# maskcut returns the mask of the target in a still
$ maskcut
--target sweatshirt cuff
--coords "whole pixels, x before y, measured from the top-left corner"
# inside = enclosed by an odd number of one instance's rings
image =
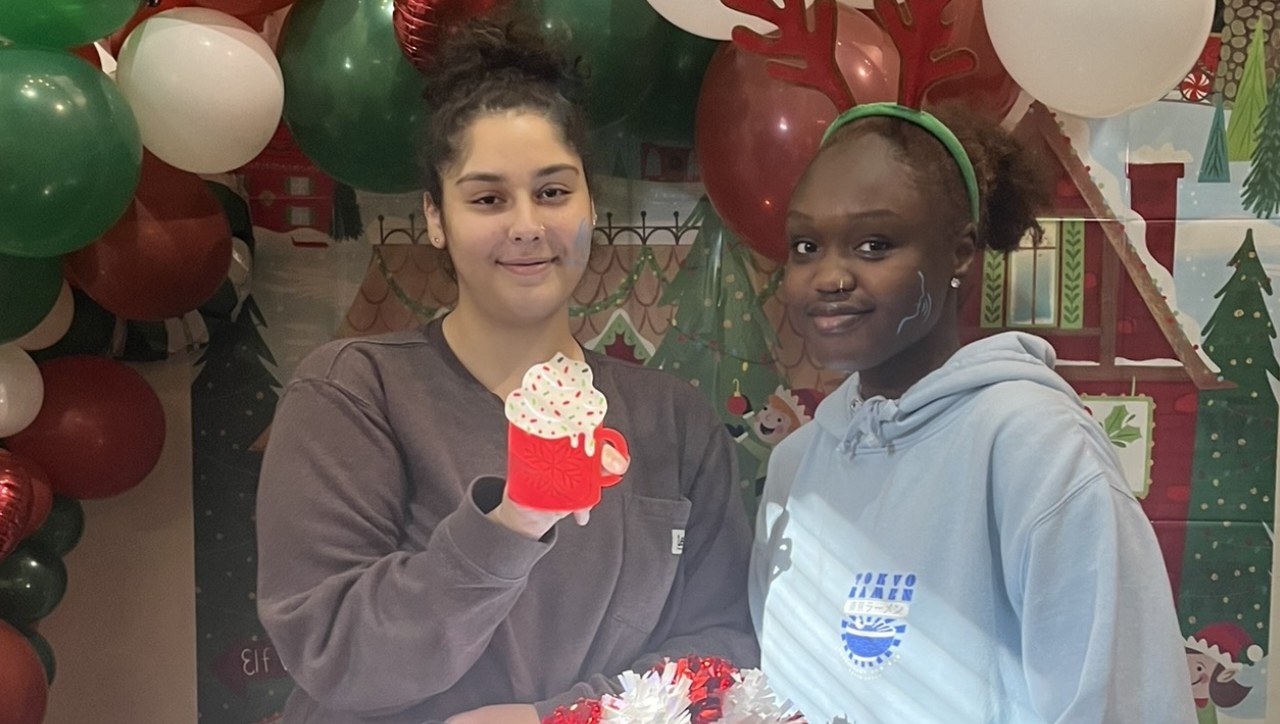
[[[441,523],[444,532],[458,550],[460,555],[478,568],[497,578],[508,580],[525,578],[532,568],[551,548],[555,540],[555,528],[541,540],[531,540],[488,518],[485,514],[494,508],[501,500],[505,482],[501,477],[483,476],[472,481],[459,508]]]

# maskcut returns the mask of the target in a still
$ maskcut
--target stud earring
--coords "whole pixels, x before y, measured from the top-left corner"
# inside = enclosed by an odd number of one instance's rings
[[[956,289],[960,288],[961,283],[959,277],[953,277],[950,281],[951,288]]]

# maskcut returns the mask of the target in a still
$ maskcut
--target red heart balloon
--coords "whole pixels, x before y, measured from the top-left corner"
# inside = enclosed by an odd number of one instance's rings
[[[470,19],[483,16],[501,4],[504,0],[393,0],[393,25],[398,43],[408,59],[420,70],[428,63],[445,30],[449,27],[458,25]]]
[[[11,455],[6,451],[0,451],[0,559],[7,557],[14,549],[22,538],[31,514],[33,499],[33,493],[30,477],[24,468],[14,461]]]
[[[11,454],[13,462],[25,471],[30,478],[32,490],[32,506],[29,518],[21,537],[26,539],[42,526],[50,514],[53,503],[53,494],[52,487],[47,474],[35,461],[17,454]],[[5,453],[1,450],[0,455]]]

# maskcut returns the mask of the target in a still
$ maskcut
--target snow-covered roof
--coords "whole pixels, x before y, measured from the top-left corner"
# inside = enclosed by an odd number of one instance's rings
[[[1131,149],[1122,156],[1122,161],[1131,164],[1186,163],[1190,163],[1195,159],[1188,150],[1176,148],[1170,143],[1166,143],[1157,148],[1147,145],[1142,146],[1137,149]]]
[[[1197,321],[1179,310],[1171,271],[1156,261],[1146,246],[1146,220],[1129,206],[1123,196],[1124,185],[1091,155],[1089,124],[1083,119],[1066,115],[1058,116],[1038,102],[1032,105],[1022,122],[1032,124],[1046,140],[1050,149],[1077,187],[1159,327],[1175,352],[1178,361],[1201,390],[1223,386],[1218,367],[1201,348],[1201,331]],[[1122,363],[1128,366],[1166,366],[1163,360],[1129,360]],[[1152,158],[1160,149],[1147,156]]]
[[[1183,364],[1179,359],[1165,358],[1157,358],[1138,360],[1133,360],[1121,357],[1117,357],[1114,362],[1116,366],[1165,367],[1179,367]],[[1099,362],[1095,360],[1077,360],[1059,359],[1055,361],[1055,366],[1073,366],[1077,367],[1100,366]]]

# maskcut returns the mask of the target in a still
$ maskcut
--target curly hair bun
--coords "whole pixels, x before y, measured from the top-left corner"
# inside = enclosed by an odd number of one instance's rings
[[[525,19],[482,18],[470,21],[447,35],[426,70],[425,99],[436,108],[472,93],[486,80],[501,80],[509,82],[537,84],[552,87],[569,99],[575,95],[583,80],[575,62],[571,62],[539,32],[536,25]]]

